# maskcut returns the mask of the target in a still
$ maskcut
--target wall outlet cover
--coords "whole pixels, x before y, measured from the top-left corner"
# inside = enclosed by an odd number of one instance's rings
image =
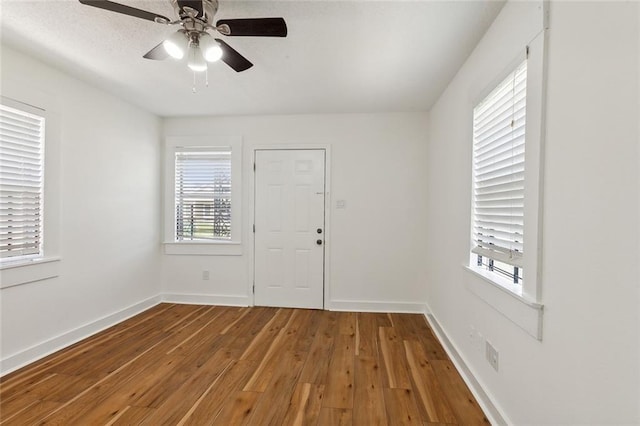
[[[486,342],[485,349],[486,347],[485,355],[486,353],[486,358],[490,365],[497,371],[499,370],[499,354],[496,348],[487,340]]]

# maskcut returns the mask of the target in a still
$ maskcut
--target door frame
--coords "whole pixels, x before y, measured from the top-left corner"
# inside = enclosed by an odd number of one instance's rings
[[[255,234],[253,231],[253,226],[255,222],[255,201],[256,189],[254,165],[256,158],[256,151],[271,150],[325,150],[325,192],[324,215],[325,222],[324,227],[324,253],[323,276],[323,310],[328,310],[330,306],[331,284],[330,286],[331,232],[331,216],[330,218],[331,194],[331,146],[328,144],[280,144],[274,145],[270,144],[268,145],[252,145],[246,152],[246,162],[251,178],[246,180],[249,182],[248,211],[250,213],[246,219],[247,229],[251,236],[251,244],[249,244],[249,249],[250,279],[248,285],[248,293],[251,306],[255,306],[255,294],[254,290],[255,282]]]

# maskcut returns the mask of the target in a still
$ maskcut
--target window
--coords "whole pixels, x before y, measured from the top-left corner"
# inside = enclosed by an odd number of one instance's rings
[[[175,153],[175,206],[176,212],[175,241],[231,240],[232,204],[231,147],[222,147],[214,149],[181,149]]]
[[[504,38],[511,47],[491,52],[481,67],[485,72],[468,89],[475,102],[468,104],[469,122],[469,149],[471,153],[471,199],[468,261],[465,265],[465,288],[534,338],[542,340],[543,303],[542,299],[543,191],[547,69],[546,58],[548,11],[544,2],[526,12],[526,21],[531,23],[532,27],[520,33]],[[534,24],[533,16],[540,17]]]
[[[2,262],[27,260],[42,257],[43,253],[43,201],[44,167],[43,162],[45,121],[44,117],[15,108],[0,104],[0,258]]]
[[[527,63],[526,59],[512,72],[483,100],[475,107],[473,115],[473,243],[472,252],[475,256],[476,267],[483,268],[499,277],[508,278],[513,284],[521,285],[523,280],[525,171],[525,147]]]
[[[242,153],[242,143],[240,137],[220,136],[167,136],[165,148],[164,247],[165,254],[186,255],[242,255],[241,237],[242,221],[241,201],[242,179],[241,163]]]

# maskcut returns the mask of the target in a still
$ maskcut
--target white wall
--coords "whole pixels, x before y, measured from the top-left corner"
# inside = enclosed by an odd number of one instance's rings
[[[509,3],[431,111],[427,170],[428,195],[427,300],[433,314],[475,375],[512,424],[640,424],[640,408],[639,228],[638,116],[639,4],[634,2],[552,2],[550,12],[546,156],[545,160],[542,259],[543,339],[539,342],[467,290],[464,284],[474,285],[475,278],[460,267],[468,261],[470,218],[471,121],[473,104],[479,94],[503,68],[499,65],[523,40],[533,15],[523,12],[527,3]],[[492,370],[481,351],[475,349],[467,335],[472,324],[500,350],[500,372]]]
[[[165,120],[165,135],[229,135],[242,137],[244,153],[243,176],[243,256],[184,256],[166,255],[163,260],[163,292],[171,294],[193,294],[209,296],[198,299],[224,302],[228,296],[233,296],[232,302],[244,299],[251,305],[250,289],[253,271],[252,258],[253,235],[250,231],[251,217],[250,190],[253,174],[250,163],[254,146],[288,145],[293,146],[330,145],[331,157],[330,217],[331,228],[327,237],[330,241],[330,275],[326,282],[330,287],[330,301],[327,306],[335,308],[383,308],[393,302],[400,302],[400,307],[415,309],[415,303],[424,301],[424,245],[426,205],[422,189],[426,178],[425,156],[426,152],[427,114],[392,114],[310,115],[201,118],[174,118]],[[205,268],[213,273],[210,281],[202,281],[202,272]],[[338,198],[346,201],[346,209],[335,209],[335,202]]]
[[[154,303],[159,290],[160,170],[160,119],[7,47],[2,45],[2,94],[23,101],[27,98],[42,96],[55,110],[54,119],[60,130],[59,151],[46,154],[61,156],[62,162],[57,173],[60,179],[60,191],[55,196],[60,205],[59,236],[60,274],[57,278],[1,289],[1,346],[2,370],[6,371],[47,352],[61,347],[135,311],[120,311],[146,300],[139,308]]]

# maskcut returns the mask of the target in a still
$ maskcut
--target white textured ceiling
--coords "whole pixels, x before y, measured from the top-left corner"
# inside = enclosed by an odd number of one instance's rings
[[[0,0],[3,43],[21,50],[161,116],[416,111],[428,110],[480,39],[503,5],[503,1],[489,0],[459,1],[260,1],[221,0],[216,18],[284,17],[288,26],[288,38],[224,37],[225,41],[254,63],[254,67],[239,74],[221,62],[211,65],[208,72],[209,86],[204,87],[204,75],[198,74],[197,93],[192,93],[193,76],[184,62],[144,60],[141,56],[173,32],[175,28],[83,5],[74,0]],[[121,0],[121,3],[170,17],[175,16],[168,0],[142,1]]]

